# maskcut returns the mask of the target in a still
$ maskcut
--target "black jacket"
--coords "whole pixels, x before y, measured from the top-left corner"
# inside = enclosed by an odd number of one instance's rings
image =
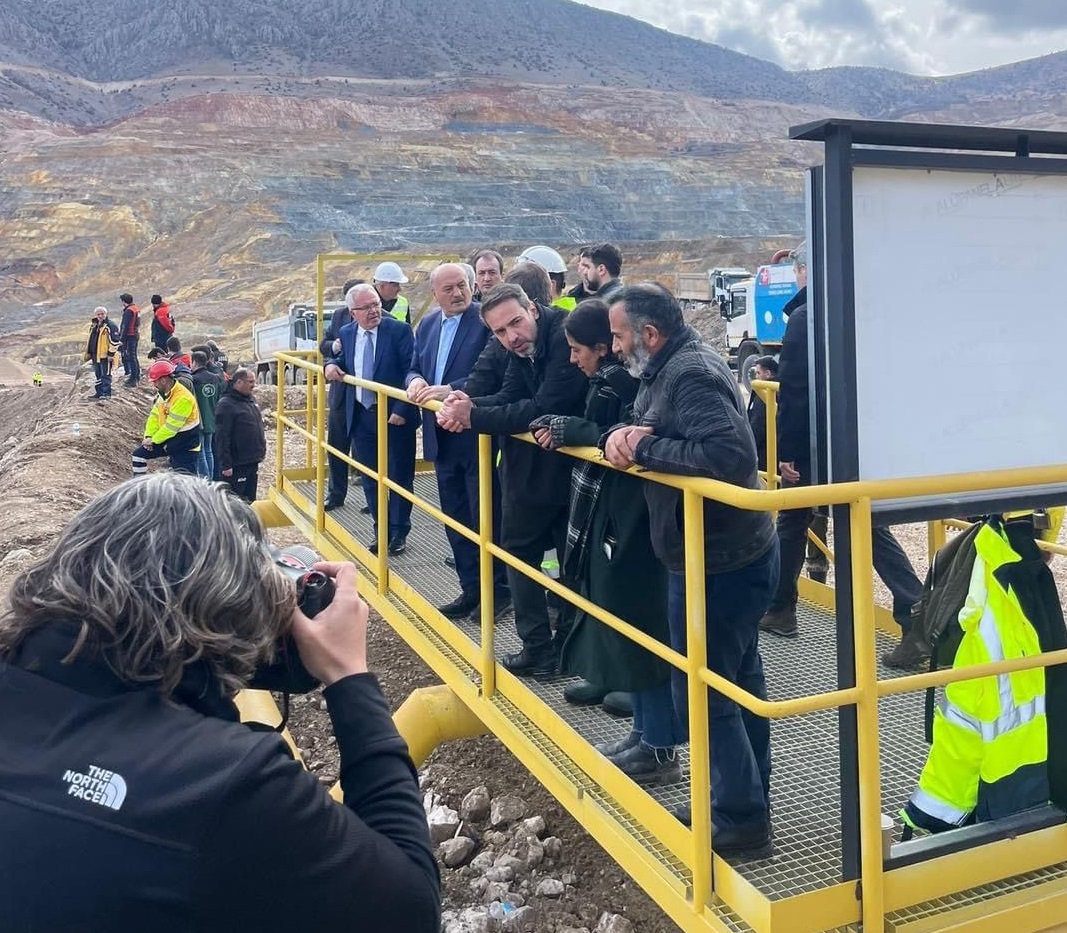
[[[654,433],[640,440],[634,452],[634,463],[649,470],[682,475],[708,477],[749,489],[760,489],[753,436],[744,413],[736,381],[720,355],[702,341],[696,330],[688,326],[671,336],[665,346],[653,356],[641,378],[641,386],[634,405],[634,424],[653,426]],[[706,498],[704,507],[705,569],[710,574],[742,568],[766,553],[775,540],[775,527],[769,513],[742,510]],[[659,558],[671,572],[683,572],[685,565],[681,491],[653,482],[644,483],[649,511],[653,546]]]
[[[767,445],[767,411],[766,404],[760,396],[753,390],[750,396],[747,411],[747,418],[754,437],[757,455],[757,462],[760,469],[766,469]]]
[[[804,466],[799,472],[807,473],[811,463],[809,409],[809,376],[806,287],[797,292],[783,310],[788,318],[779,358],[777,432],[779,462],[794,463]]]
[[[173,698],[122,682],[102,663],[81,655],[71,664],[61,663],[76,634],[58,624],[33,633],[12,662],[0,667],[0,890],[0,929],[7,933],[96,933],[151,930],[155,933],[215,933],[358,929],[365,933],[438,933],[439,883],[414,769],[373,674],[349,676],[325,690],[340,756],[344,806],[332,801],[320,781],[294,761],[280,735],[240,725],[234,705],[195,663]]]
[[[566,314],[558,309],[539,306],[538,332],[533,359],[524,358],[508,352],[508,363],[502,387],[494,394],[475,398],[471,416],[472,429],[484,434],[517,434],[527,432],[532,421],[543,415],[580,415],[583,411],[588,382],[582,371],[572,364],[563,326]],[[542,503],[564,506],[568,500],[572,462],[570,458],[522,441],[512,441],[504,446],[503,471],[505,496],[521,496],[525,505]],[[472,373],[467,384],[470,391]]]
[[[215,410],[215,432],[217,465],[220,470],[262,462],[266,453],[265,433],[261,413],[253,397],[244,395],[236,390],[231,383],[221,396]]]
[[[336,355],[333,348],[334,341],[339,339],[340,329],[352,320],[351,310],[345,304],[335,309],[331,317],[330,323],[325,329],[323,338],[318,347],[324,363]],[[346,392],[344,383],[336,382],[331,382],[328,391],[328,406],[332,411],[343,412]]]

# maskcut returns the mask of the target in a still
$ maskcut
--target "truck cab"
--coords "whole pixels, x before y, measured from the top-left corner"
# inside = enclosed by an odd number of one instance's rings
[[[777,354],[782,344],[787,318],[781,311],[798,290],[792,260],[758,266],[756,274],[729,286],[729,299],[720,303],[720,312],[726,323],[726,335],[729,365],[738,372],[738,381],[747,387],[750,381],[750,370],[756,359],[767,354]]]
[[[286,315],[253,324],[253,348],[255,356],[257,381],[263,384],[277,384],[277,362],[273,357],[274,353],[289,351],[317,351],[320,340],[317,328],[317,310],[313,303],[301,302],[290,304]],[[333,309],[323,309],[323,327],[328,328],[333,313]],[[292,368],[288,370],[291,378]]]

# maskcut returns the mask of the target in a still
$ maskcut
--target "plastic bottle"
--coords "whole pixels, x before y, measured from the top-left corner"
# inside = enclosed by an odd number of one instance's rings
[[[81,432],[81,428],[80,423],[74,422],[72,425],[72,435],[76,437],[80,436]]]

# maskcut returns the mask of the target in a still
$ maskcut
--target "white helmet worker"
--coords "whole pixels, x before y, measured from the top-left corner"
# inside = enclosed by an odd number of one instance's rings
[[[567,273],[566,263],[560,254],[552,248],[542,245],[536,245],[528,248],[522,252],[516,262],[533,262],[539,264],[549,273]]]
[[[409,282],[408,278],[403,272],[401,268],[396,262],[388,261],[379,264],[374,272],[373,278],[375,282],[385,282],[399,284],[405,284]]]

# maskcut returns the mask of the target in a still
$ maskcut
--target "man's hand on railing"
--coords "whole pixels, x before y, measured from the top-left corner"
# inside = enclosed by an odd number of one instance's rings
[[[394,413],[389,416],[388,421],[388,425],[399,426],[406,424],[406,420],[403,416]]]
[[[447,385],[429,385],[425,379],[417,376],[408,386],[406,391],[408,399],[417,404],[423,404],[430,400],[444,401],[453,390]]]
[[[325,380],[333,382],[338,382],[343,381],[344,372],[338,365],[331,363],[325,366],[324,372]]]
[[[473,406],[470,397],[463,392],[458,390],[449,393],[443,401],[442,407],[436,415],[438,424],[443,428],[454,433],[458,433],[471,428],[470,414]]]
[[[799,482],[800,478],[800,474],[795,467],[795,462],[779,462],[779,471],[782,478],[785,482],[794,484]]]
[[[649,426],[627,426],[612,432],[608,437],[604,447],[605,458],[614,466],[624,470],[634,463],[633,455],[636,448],[642,438],[651,434],[654,430]]]

